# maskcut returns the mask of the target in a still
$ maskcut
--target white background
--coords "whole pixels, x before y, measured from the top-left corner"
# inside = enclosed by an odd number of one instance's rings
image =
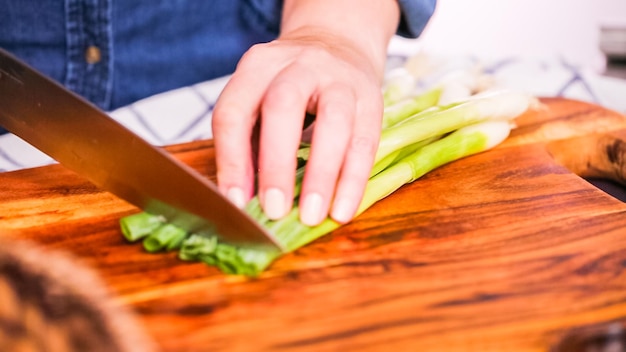
[[[572,64],[601,73],[605,67],[605,58],[599,48],[600,27],[608,25],[626,27],[626,0],[438,0],[438,4],[434,15],[419,40],[411,43],[429,52],[448,56],[473,55],[482,58],[495,59],[512,56],[524,56],[529,58],[560,57]]]

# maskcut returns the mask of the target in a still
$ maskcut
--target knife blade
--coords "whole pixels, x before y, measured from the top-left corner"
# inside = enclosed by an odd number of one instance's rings
[[[0,125],[51,157],[67,168],[87,179],[101,189],[109,192],[147,212],[164,216],[168,221],[190,232],[197,233],[216,233],[223,240],[231,244],[277,248],[283,250],[277,240],[254,220],[225,198],[219,191],[216,185],[185,164],[179,161],[161,148],[153,146],[84,99],[55,82],[0,48]]]

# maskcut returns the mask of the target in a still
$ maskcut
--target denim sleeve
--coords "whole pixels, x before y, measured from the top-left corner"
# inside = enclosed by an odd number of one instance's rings
[[[418,37],[423,30],[433,13],[436,5],[436,0],[397,0],[400,6],[402,13],[401,22],[396,33],[402,37],[414,38]],[[248,6],[248,10],[245,14],[251,22],[263,25],[266,29],[278,35],[280,20],[281,20],[283,0],[245,0]]]
[[[435,9],[436,4],[436,0],[398,0],[402,14],[400,25],[397,32],[398,35],[409,38],[417,38],[421,33],[427,24]]]
[[[249,24],[253,26],[259,26],[266,31],[267,31],[277,37],[279,33],[282,14],[283,0],[244,0],[243,2],[242,13],[245,19],[248,20]]]

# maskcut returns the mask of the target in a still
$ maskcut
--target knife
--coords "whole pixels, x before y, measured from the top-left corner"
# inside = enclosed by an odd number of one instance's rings
[[[109,192],[149,213],[162,215],[170,222],[191,233],[216,233],[223,241],[237,245],[282,248],[275,238],[253,219],[234,205],[218,191],[216,185],[160,148],[151,145],[87,101],[43,75],[0,48],[0,125],[48,155],[67,168],[84,177],[101,189]]]

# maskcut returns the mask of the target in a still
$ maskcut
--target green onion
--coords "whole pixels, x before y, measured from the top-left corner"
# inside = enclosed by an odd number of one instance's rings
[[[120,219],[121,231],[127,240],[133,242],[150,235],[153,231],[164,224],[166,219],[161,216],[155,215],[143,212],[141,213],[135,214],[124,217]]]
[[[438,140],[428,144],[408,155],[370,179],[367,184],[365,194],[357,213],[359,214],[381,199],[387,196],[403,185],[414,181],[428,172],[438,167],[458,159],[487,150],[502,142],[510,134],[511,124],[507,121],[488,121],[461,128],[450,134]]]
[[[386,156],[374,165],[370,174],[370,178],[380,173],[380,172],[408,155],[440,138],[442,136],[436,136],[411,144],[392,153]]]
[[[405,98],[385,107],[383,114],[382,127],[384,129],[395,125],[408,117],[433,107],[437,105],[443,89],[437,88],[412,97]]]
[[[532,105],[532,99],[528,95],[510,91],[499,91],[481,95],[432,113],[426,111],[415,115],[398,124],[383,130],[381,136],[376,156],[375,164],[395,151],[417,142],[451,132],[462,127],[487,120],[511,120],[523,113]]]
[[[412,95],[416,87],[417,81],[415,77],[404,67],[398,67],[398,68],[391,70],[385,76],[383,87],[383,99],[386,106],[394,104]]]
[[[184,230],[170,223],[167,223],[153,230],[143,241],[144,248],[149,252],[156,252],[165,249],[169,251],[179,248],[184,240],[187,236],[187,232]]]
[[[513,119],[532,106],[533,100],[527,95],[509,91],[486,92],[475,95],[463,101],[457,101],[445,106],[437,105],[442,90],[436,88],[411,98],[405,98],[386,107],[384,124],[374,166],[361,203],[357,212],[357,216],[404,185],[412,182],[434,169],[448,163],[489,149],[500,143],[509,135]],[[295,250],[342,226],[328,217],[321,224],[312,227],[302,224],[299,220],[298,200],[309,150],[309,146],[303,144],[297,155],[299,167],[296,174],[294,205],[288,215],[279,220],[270,220],[263,212],[258,197],[254,197],[243,210],[274,235],[285,251],[236,246],[221,242],[217,234],[188,234],[170,224],[164,224],[163,219],[144,213],[128,216],[121,220],[123,234],[130,241],[143,240],[145,249],[149,252],[178,249],[180,260],[200,261],[217,267],[225,273],[244,275],[254,277],[260,274],[279,257]]]
[[[183,241],[179,254],[179,258],[183,260],[201,260],[207,262],[209,262],[213,260],[212,254],[215,250],[218,244],[217,236],[205,236],[197,234],[193,234]]]

